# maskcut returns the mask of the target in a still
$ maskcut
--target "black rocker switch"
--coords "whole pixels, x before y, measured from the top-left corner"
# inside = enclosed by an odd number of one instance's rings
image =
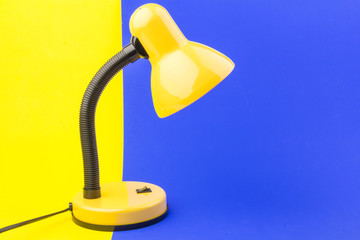
[[[144,188],[136,189],[137,194],[143,193],[147,193],[152,192],[152,190],[146,186],[142,187]]]

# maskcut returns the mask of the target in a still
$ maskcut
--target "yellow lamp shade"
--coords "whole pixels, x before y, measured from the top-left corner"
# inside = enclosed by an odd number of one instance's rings
[[[153,101],[155,109],[159,117],[166,117],[186,107],[204,95],[230,74],[235,65],[230,59],[221,53],[207,46],[187,40],[169,14],[162,6],[155,4],[146,4],[137,9],[130,18],[130,30],[133,36],[137,37],[140,41],[147,53],[152,66],[151,83]]]

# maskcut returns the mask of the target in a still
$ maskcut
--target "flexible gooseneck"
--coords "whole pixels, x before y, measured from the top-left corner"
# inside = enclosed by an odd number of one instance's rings
[[[80,115],[80,131],[84,170],[84,187],[83,196],[87,199],[95,199],[101,197],[100,184],[99,168],[95,126],[95,114],[98,101],[103,91],[111,79],[122,69],[127,65],[135,61],[141,57],[139,56],[147,56],[145,51],[136,37],[133,37],[131,43],[124,47],[123,50],[118,53],[102,66],[93,78],[87,88],[82,100]]]

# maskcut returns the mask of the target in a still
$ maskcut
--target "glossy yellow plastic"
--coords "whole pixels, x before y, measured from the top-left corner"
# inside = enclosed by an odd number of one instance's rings
[[[114,226],[134,224],[149,221],[162,215],[167,211],[166,195],[163,189],[153,184],[140,182],[114,182],[101,185],[102,194],[101,198],[95,199],[84,199],[82,190],[73,198],[73,216],[80,221],[92,224],[106,226]],[[137,193],[136,190],[145,187],[151,188],[151,192],[147,193]]]
[[[167,11],[162,6],[155,4],[146,4],[137,9],[130,18],[130,32],[139,39],[148,54],[152,67],[151,85],[154,107],[159,117],[166,117],[186,107],[204,95],[230,74],[235,65],[230,59],[221,53],[207,46],[187,40],[177,26]]]

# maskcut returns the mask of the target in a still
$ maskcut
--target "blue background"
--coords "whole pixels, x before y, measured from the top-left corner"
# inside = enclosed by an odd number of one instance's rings
[[[229,56],[237,65],[229,77],[204,97],[189,107],[165,119],[158,119],[152,104],[150,85],[151,64],[142,59],[124,70],[125,135],[124,166],[124,179],[152,182],[163,187],[168,194],[169,215],[164,221],[143,229],[114,233],[113,239],[314,239],[360,239],[360,231],[360,26],[359,1],[329,1],[231,0],[213,1],[207,0],[155,1],[167,9],[187,38],[210,46]],[[147,1],[122,0],[124,46],[130,39],[128,24],[132,12]]]

